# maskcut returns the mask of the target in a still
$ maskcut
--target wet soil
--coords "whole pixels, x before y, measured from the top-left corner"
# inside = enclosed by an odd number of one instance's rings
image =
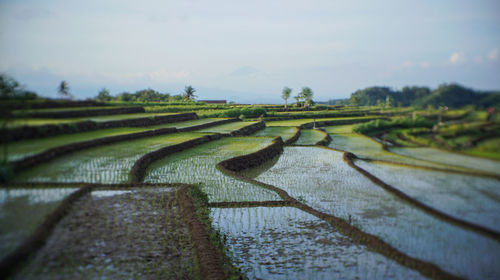
[[[103,197],[85,195],[75,203],[70,211],[56,227],[44,246],[14,279],[180,279],[197,279],[198,275],[188,229],[182,218],[175,189],[170,188],[154,189],[150,188]]]

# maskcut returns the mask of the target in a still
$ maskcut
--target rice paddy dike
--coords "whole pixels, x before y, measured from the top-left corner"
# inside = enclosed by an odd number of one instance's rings
[[[498,161],[430,147],[408,147],[394,146],[379,137],[353,132],[355,125],[377,119],[387,120],[407,115],[412,110],[393,108],[385,113],[379,108],[337,108],[319,112],[314,111],[274,112],[280,106],[269,106],[270,117],[243,121],[233,118],[200,118],[185,108],[177,119],[174,109],[160,108],[164,113],[137,113],[141,109],[114,110],[112,105],[99,107],[42,109],[8,126],[21,132],[19,125],[61,126],[56,134],[41,133],[39,138],[14,141],[7,146],[8,161],[17,167],[8,181],[0,185],[0,278],[24,279],[83,278],[200,279],[464,279],[497,279],[500,274],[500,166]],[[69,124],[84,121],[82,117],[42,120],[49,114],[65,116],[87,114],[94,123],[119,123],[119,125],[64,133]]]

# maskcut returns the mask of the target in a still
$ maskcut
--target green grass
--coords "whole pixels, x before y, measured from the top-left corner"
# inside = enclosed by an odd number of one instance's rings
[[[243,127],[256,123],[257,122],[242,122],[236,121],[238,122],[234,122],[221,125],[208,128],[200,130],[200,132],[220,133],[229,133],[233,131],[237,130]]]
[[[284,120],[278,121],[268,121],[266,122],[266,126],[292,126],[296,127],[306,123],[312,123],[314,122],[314,118],[305,118],[301,119]],[[362,120],[368,118],[373,118],[373,116],[364,116],[362,117],[346,117],[324,118],[316,118],[316,122],[326,121],[341,120]]]
[[[465,150],[464,152],[471,155],[485,157],[497,160],[500,160],[500,137],[496,137],[496,138],[487,139],[480,142],[479,142],[477,146],[471,149]]]
[[[105,129],[93,131],[70,134],[65,134],[52,137],[36,139],[32,139],[13,142],[8,145],[8,157],[9,161],[21,159],[21,158],[42,152],[48,149],[67,144],[91,140],[104,137],[126,134],[150,130],[152,127],[132,128],[127,127],[123,128],[117,128]]]
[[[179,122],[164,124],[154,126],[150,126],[149,129],[169,128],[174,127],[179,128],[183,128],[198,125],[209,123],[216,122],[216,121],[225,120],[224,118],[202,118],[204,119],[191,120]]]
[[[322,140],[326,135],[325,132],[317,130],[309,129],[303,129],[299,138],[294,144],[297,145],[314,145],[318,142]]]
[[[163,135],[106,145],[80,151],[57,158],[45,164],[38,165],[32,168],[19,173],[14,176],[13,180],[20,182],[78,182],[101,183],[123,183],[129,181],[129,172],[135,161],[145,154],[163,147],[179,143],[206,135],[193,132],[187,133],[179,133]]]
[[[295,135],[296,131],[297,131],[295,127],[279,127],[275,126],[273,127],[266,127],[266,128],[255,133],[253,136],[271,136],[276,137],[280,135],[284,142],[285,141],[289,139]]]
[[[16,119],[8,123],[9,128],[13,127],[24,126],[37,126],[51,124],[61,124],[77,122],[91,120],[89,121],[100,122],[119,120],[130,119],[142,118],[158,116],[162,116],[175,114],[177,113],[136,113],[132,114],[123,114],[117,115],[97,116],[87,117],[71,118],[59,119],[45,118],[34,118]]]
[[[381,144],[370,138],[361,134],[353,133],[351,128],[355,125],[346,125],[340,126],[327,127],[326,130],[331,136],[332,140],[328,147],[350,152],[361,158],[370,159],[377,159],[400,163],[412,164],[440,168],[449,168],[463,170],[463,168],[456,168],[447,165],[418,159],[400,155],[383,150]]]
[[[272,143],[272,138],[258,137],[232,137],[230,138],[225,138],[198,146],[185,151],[173,154],[163,159],[153,163],[147,170],[145,178],[145,182],[158,183],[172,183],[177,182],[194,184],[201,183],[201,188],[208,195],[210,202],[231,201],[253,201],[280,200],[280,197],[275,193],[249,183],[244,182],[224,174],[216,168],[217,163],[226,159],[241,155],[248,154],[266,147]]]
[[[95,106],[91,107],[76,107],[56,108],[49,108],[39,109],[19,110],[15,110],[13,114],[18,115],[22,116],[24,114],[32,112],[42,113],[55,112],[77,111],[90,110],[112,109],[125,108],[127,107],[106,106]]]

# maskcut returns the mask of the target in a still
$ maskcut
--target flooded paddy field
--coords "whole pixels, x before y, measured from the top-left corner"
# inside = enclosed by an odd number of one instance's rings
[[[413,257],[432,262],[447,271],[460,276],[473,279],[491,279],[500,272],[498,264],[500,245],[497,241],[473,232],[468,231],[449,224],[427,214],[409,205],[376,185],[342,161],[342,153],[321,148],[309,147],[287,147],[274,166],[257,176],[256,180],[276,186],[286,191],[294,198],[322,212],[336,216],[348,221],[363,231],[377,236],[397,249],[402,251]]]
[[[420,147],[416,148],[398,147],[394,147],[389,149],[391,152],[412,158],[424,160],[437,163],[461,167],[479,171],[483,171],[500,174],[500,161],[483,158],[481,158],[440,150],[441,149]]]
[[[326,135],[325,132],[317,130],[309,129],[303,129],[299,138],[294,144],[297,145],[314,145],[318,142],[322,140]]]
[[[234,122],[203,129],[196,132],[168,134],[105,145],[73,152],[14,174],[13,183],[33,182],[22,187],[11,186],[0,189],[0,258],[10,254],[69,196],[79,190],[92,190],[78,197],[54,227],[44,246],[11,278],[16,279],[82,279],[199,279],[201,271],[190,221],[186,223],[181,189],[198,190],[201,197],[191,197],[193,204],[204,200],[203,213],[209,217],[205,226],[211,227],[210,238],[219,238],[230,264],[239,269],[244,278],[255,279],[423,279],[428,274],[356,237],[324,216],[340,219],[351,229],[376,238],[411,258],[434,265],[451,275],[468,279],[497,279],[500,274],[500,240],[457,225],[424,211],[389,192],[343,161],[343,151],[353,152],[358,158],[353,162],[379,179],[419,201],[448,214],[500,232],[500,187],[496,178],[467,175],[458,172],[474,170],[498,174],[498,162],[433,149],[384,147],[372,138],[352,132],[353,125],[330,126],[325,129],[333,140],[328,147],[311,146],[326,137],[326,132],[304,128],[295,146],[284,147],[283,153],[273,157],[257,168],[232,173],[217,164],[225,160],[259,151],[273,144],[273,139],[279,135],[285,142],[296,134],[297,126],[314,122],[314,118],[266,122],[267,127],[247,137],[231,137],[226,134],[257,122]],[[224,120],[220,118],[207,118],[141,128],[120,128],[78,133],[12,143],[9,148],[9,159],[14,160],[65,144],[154,129],[173,127],[181,128]],[[145,167],[144,183],[130,183],[129,172],[138,159],[152,151],[214,133],[223,133],[225,137],[170,154],[149,164]],[[367,118],[368,117],[321,119],[316,121]],[[437,168],[454,170],[448,173],[435,170]],[[88,184],[65,186],[76,181]],[[279,191],[285,190],[295,201]],[[271,157],[266,154],[256,153],[260,157]]]
[[[378,178],[396,188],[424,203],[430,206],[462,219],[493,229],[500,232],[500,190],[499,186],[500,182],[496,179],[434,171],[422,170],[392,165],[373,163],[357,160],[356,164]]]
[[[150,183],[167,183],[178,182],[196,184],[201,183],[203,191],[207,193],[210,202],[237,201],[252,201],[281,200],[279,196],[275,193],[252,184],[238,180],[230,176],[223,174],[216,166],[220,161],[237,156],[254,152],[263,148],[271,144],[273,138],[257,137],[234,137],[230,138],[225,138],[198,146],[191,149],[168,156],[163,159],[153,163],[148,169],[144,181]]]
[[[282,127],[278,126],[274,126],[272,127],[267,127],[253,134],[253,136],[273,136],[275,137],[280,136],[284,142],[285,141],[286,141],[294,136],[297,130],[295,127],[290,127],[284,126]]]
[[[352,132],[353,125],[343,125],[337,126],[326,127],[326,131],[329,133],[332,140],[329,145],[329,147],[339,150],[353,153],[358,157],[368,159],[384,160],[398,163],[418,165],[444,169],[465,170],[465,168],[455,167],[441,163],[409,157],[390,152],[383,149],[381,143],[378,142],[364,135]]]
[[[199,131],[199,132],[218,133],[229,133],[233,131],[255,123],[258,123],[256,122],[231,122],[233,123],[229,123],[212,127],[200,130]]]
[[[368,250],[363,246],[357,244],[350,239],[336,232],[331,225],[309,214],[297,209],[288,207],[258,207],[254,208],[211,208],[211,216],[214,227],[219,230],[224,239],[230,255],[234,261],[234,265],[240,267],[249,279],[402,279],[419,279],[424,278],[416,272],[401,266],[392,260]]]
[[[13,251],[18,246],[43,222],[46,216],[57,208],[63,199],[78,189],[74,187],[57,187],[35,188],[27,188],[19,187],[17,188],[6,188],[0,189],[0,259]]]
[[[162,135],[146,138],[106,145],[83,150],[62,156],[46,163],[39,165],[18,174],[14,177],[14,181],[21,182],[77,182],[100,183],[114,183],[127,182],[129,179],[129,172],[134,163],[143,155],[149,152],[168,146],[207,135],[193,132],[188,133],[179,133]]]

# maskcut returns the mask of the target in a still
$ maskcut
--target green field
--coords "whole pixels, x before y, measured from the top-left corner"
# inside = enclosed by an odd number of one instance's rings
[[[309,129],[303,129],[299,138],[294,144],[297,145],[314,145],[318,142],[325,138],[326,134],[325,132],[317,130]]]
[[[471,156],[498,153],[498,140],[495,123],[486,123],[484,114],[458,110],[445,114],[456,119],[442,124],[439,132],[431,126],[413,127],[410,116],[413,108],[396,108],[316,105],[307,111],[278,112],[282,105],[234,105],[200,106],[144,103],[150,112],[143,114],[131,114],[69,119],[26,119],[18,121],[31,124],[62,123],[83,120],[103,121],[173,114],[193,110],[200,116],[214,117],[137,128],[121,127],[13,142],[7,146],[9,162],[68,144],[162,128],[183,128],[227,120],[215,117],[230,110],[267,111],[267,118],[293,116],[306,118],[266,122],[266,127],[248,136],[231,136],[231,132],[253,124],[258,121],[237,121],[189,132],[179,132],[119,142],[75,151],[13,173],[9,165],[0,166],[0,178],[10,180],[0,185],[0,258],[7,256],[26,240],[69,195],[84,187],[90,190],[73,200],[41,244],[10,276],[15,279],[202,279],[206,258],[222,260],[220,265],[210,264],[210,269],[222,268],[227,274],[225,279],[428,279],[436,278],[495,279],[500,273],[500,218],[499,161]],[[144,155],[159,149],[215,133],[225,134],[214,140],[175,152],[151,162],[144,161],[143,182],[130,183],[130,169]],[[293,145],[281,147],[273,140],[279,136],[285,141],[296,135],[299,126],[313,122],[315,115],[351,114],[363,117],[316,118],[317,126],[323,121],[360,122],[377,115],[384,119],[367,123],[365,134],[352,132],[356,124],[325,126],[325,131],[303,128],[299,138]],[[236,157],[240,159],[230,169],[259,164],[260,166],[233,173],[227,171],[218,163]],[[476,140],[471,148],[458,152],[436,148],[448,145],[465,146]],[[440,110],[419,110],[415,113],[434,121]],[[327,136],[333,139],[328,147],[314,145]],[[491,232],[474,229],[456,220],[466,221]],[[346,157],[345,152],[353,153],[357,157]],[[65,111],[60,108],[39,111]],[[418,124],[429,122],[419,117]],[[427,210],[416,201],[432,208]],[[255,157],[239,157],[251,154]]]
[[[229,133],[231,132],[239,129],[252,124],[257,123],[258,122],[231,122],[233,123],[229,123],[212,127],[200,130],[200,132],[215,133]]]
[[[162,160],[155,162],[149,167],[145,178],[145,182],[158,183],[162,182],[165,183],[181,182],[195,184],[200,183],[204,192],[206,192],[211,202],[232,201],[249,201],[272,200],[280,200],[279,195],[249,183],[240,181],[224,174],[216,168],[216,164],[221,161],[226,159],[256,151],[265,147],[271,144],[273,138],[257,137],[238,137],[236,138],[225,138],[209,143],[169,156]]]
[[[192,139],[200,137],[207,134],[192,132],[188,133],[179,133],[163,135],[106,145],[84,150],[63,156],[44,164],[39,165],[18,174],[14,177],[14,181],[21,182],[78,182],[101,183],[123,183],[129,181],[129,172],[134,163],[143,155],[166,146],[180,143]]]
[[[253,134],[253,136],[273,136],[275,137],[280,136],[284,142],[285,141],[286,141],[295,135],[297,129],[293,127],[282,127],[275,126],[271,127],[267,127]]]

